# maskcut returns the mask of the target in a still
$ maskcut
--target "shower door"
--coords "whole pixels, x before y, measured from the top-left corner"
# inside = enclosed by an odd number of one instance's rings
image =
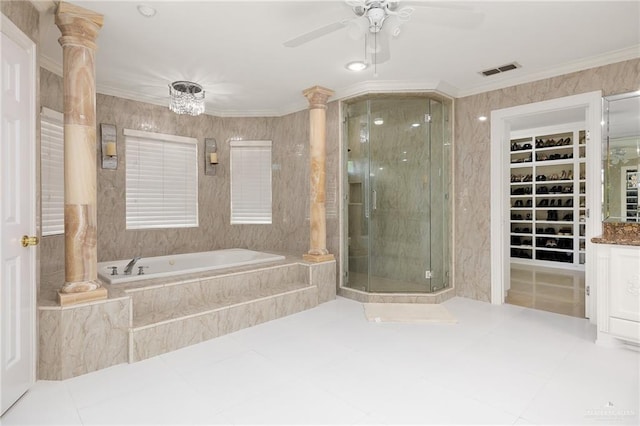
[[[443,135],[436,144],[433,136],[440,136],[443,126],[433,124],[444,116],[442,104],[424,97],[394,97],[385,99],[377,98],[348,105],[346,121],[348,196],[348,264],[347,287],[375,293],[428,293],[446,286],[445,266],[448,262],[448,242],[448,223],[443,223],[447,210],[444,206],[448,204],[447,170],[443,169],[444,152]]]

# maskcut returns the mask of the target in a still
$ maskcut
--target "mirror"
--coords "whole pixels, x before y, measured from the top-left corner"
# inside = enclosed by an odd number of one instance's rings
[[[606,222],[640,222],[640,211],[638,207],[638,201],[640,153],[640,91],[603,98],[603,147],[604,193],[603,216]]]

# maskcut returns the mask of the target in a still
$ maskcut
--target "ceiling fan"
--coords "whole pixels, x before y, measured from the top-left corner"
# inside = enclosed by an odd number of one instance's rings
[[[398,37],[401,32],[401,26],[411,18],[415,8],[428,9],[428,13],[420,14],[421,24],[451,27],[463,29],[469,29],[477,27],[484,19],[484,14],[468,6],[454,3],[410,0],[406,1],[394,0],[345,0],[346,5],[350,7],[355,16],[349,17],[313,30],[284,42],[285,47],[295,48],[316,39],[324,36],[348,26],[350,27],[349,35],[353,38],[358,38],[364,35],[377,35],[383,29],[393,37]],[[411,6],[401,6],[407,4]]]
[[[296,47],[338,30],[357,20],[361,25],[363,21],[358,18],[366,18],[367,32],[373,34],[379,33],[382,29],[385,22],[391,17],[397,18],[398,24],[394,26],[391,34],[396,37],[400,34],[400,24],[408,21],[414,10],[412,7],[399,7],[400,0],[346,0],[345,2],[352,10],[356,17],[349,18],[327,25],[294,38],[285,42],[283,46],[290,47]]]

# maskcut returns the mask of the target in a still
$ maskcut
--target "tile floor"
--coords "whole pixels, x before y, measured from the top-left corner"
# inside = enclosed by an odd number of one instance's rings
[[[511,288],[507,291],[506,303],[583,318],[585,317],[585,272],[577,270],[545,267],[512,263],[510,269],[511,277]]]
[[[361,303],[339,298],[316,308],[134,364],[124,364],[61,382],[40,381],[1,418],[2,425],[55,424],[67,425],[166,424],[477,424],[556,424],[637,425],[640,420],[640,353],[628,349],[604,348],[594,344],[595,330],[586,320],[512,305],[497,306],[458,297],[443,303],[459,322],[455,324],[399,324],[366,322]]]

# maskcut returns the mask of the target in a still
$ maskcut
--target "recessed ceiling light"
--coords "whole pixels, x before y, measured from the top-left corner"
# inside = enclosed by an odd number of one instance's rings
[[[420,123],[413,123],[411,126],[415,128],[418,127],[420,127]]]
[[[149,18],[155,16],[157,10],[150,6],[143,4],[141,4],[137,6],[137,8],[140,14],[144,16]]]
[[[483,122],[487,120],[488,118],[485,116],[479,116],[478,119],[479,121]]]
[[[347,64],[346,67],[348,70],[356,72],[361,71],[367,68],[368,66],[367,64],[361,61],[354,61]]]
[[[381,118],[375,118],[373,122],[376,125],[380,125],[384,124],[384,120]]]

